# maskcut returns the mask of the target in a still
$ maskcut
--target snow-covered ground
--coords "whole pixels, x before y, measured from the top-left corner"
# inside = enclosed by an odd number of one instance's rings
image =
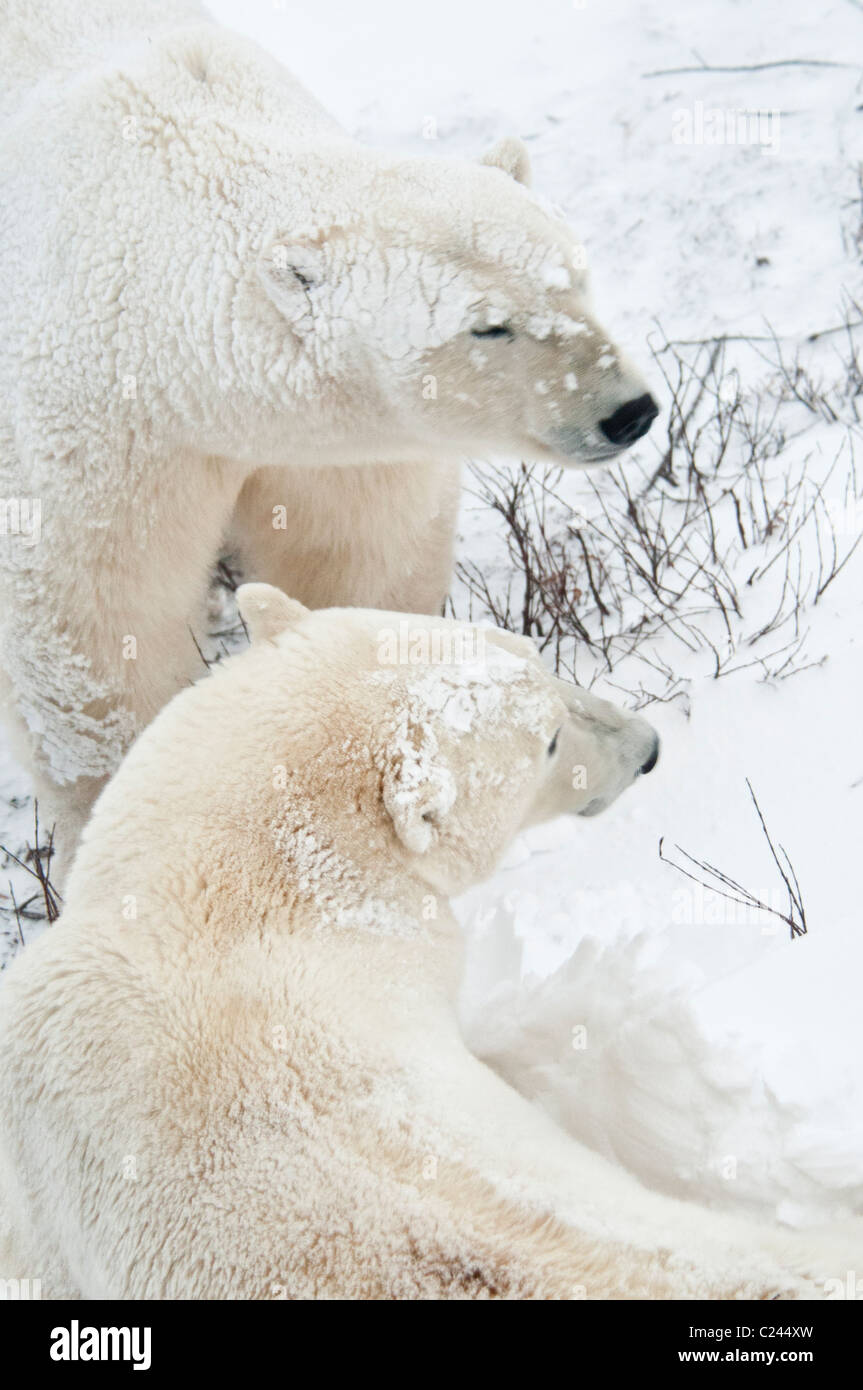
[[[708,472],[723,566],[736,598],[727,623],[716,603],[684,596],[677,611],[688,626],[658,626],[628,656],[616,645],[613,670],[571,645],[561,657],[611,698],[642,702],[664,741],[660,767],[602,818],[531,831],[494,879],[459,904],[470,942],[463,1012],[473,1045],[577,1135],[661,1188],[729,1206],[757,1208],[797,1223],[863,1209],[863,917],[857,867],[863,824],[863,545],[818,599],[818,549],[846,556],[863,527],[863,450],[856,416],[863,403],[848,334],[808,337],[862,316],[863,209],[858,172],[863,155],[863,10],[855,0],[795,11],[778,0],[670,0],[660,7],[631,0],[440,0],[431,8],[394,0],[216,1],[213,13],[267,45],[359,138],[376,145],[473,157],[500,135],[518,133],[530,144],[536,188],[562,206],[588,247],[599,317],[649,374],[665,415],[623,468],[640,493],[665,451],[677,360],[703,366],[711,350],[686,345],[729,336],[717,383],[721,401],[743,400],[722,465],[709,428],[695,454]],[[770,905],[785,908],[782,885],[745,784],[749,778],[772,836],[787,849],[802,888],[809,932],[794,938],[779,920],[707,893],[658,859],[659,837],[720,868]],[[511,576],[501,519],[466,495],[459,552],[502,594]],[[757,499],[739,529],[728,489],[746,497],[746,431],[759,404],[771,424],[755,468],[778,523],[756,530]],[[554,525],[565,528],[568,513],[596,522],[613,482],[571,473],[555,484]],[[5,750],[0,761],[3,845],[20,848],[33,825],[26,784]],[[763,113],[744,123],[749,143],[685,142],[715,111]],[[647,489],[645,508],[680,508],[677,482]],[[452,591],[456,612],[484,616],[462,581]],[[646,595],[634,590],[624,602],[623,632]],[[784,621],[759,641],[751,640],[777,611]],[[23,875],[11,867],[18,901],[29,892]],[[694,524],[692,547],[704,546],[704,526]],[[654,73],[707,66],[735,71]]]

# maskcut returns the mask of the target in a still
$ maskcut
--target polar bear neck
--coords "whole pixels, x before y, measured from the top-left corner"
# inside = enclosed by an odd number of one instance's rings
[[[292,901],[315,931],[354,931],[409,940],[435,941],[442,923],[449,927],[453,920],[448,901],[411,875],[387,853],[389,836],[377,832],[371,822],[361,820],[350,834],[350,812],[339,827],[323,825],[313,803],[295,793],[270,832],[284,870]]]
[[[360,767],[351,775],[353,759],[313,761],[273,793],[272,774],[281,772],[275,757],[261,747],[260,730],[244,741],[240,729],[225,727],[223,743],[231,749],[219,759],[211,738],[196,744],[197,722],[186,717],[195,706],[205,707],[230,670],[181,695],[140,739],[99,801],[66,887],[62,925],[115,922],[124,935],[138,931],[177,942],[179,950],[230,951],[263,939],[316,941],[324,952],[359,935],[391,947],[403,962],[413,962],[416,978],[454,999],[461,967],[461,934],[447,899],[411,873],[397,853],[391,828],[381,817],[376,794]],[[165,782],[160,800],[152,798],[152,769],[155,763],[176,767],[176,781]],[[263,780],[255,778],[254,767],[267,769]],[[338,794],[325,797],[320,788],[327,785]],[[303,753],[293,744],[298,765]]]

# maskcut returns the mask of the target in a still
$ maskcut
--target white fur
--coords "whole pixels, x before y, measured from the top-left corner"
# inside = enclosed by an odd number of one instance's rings
[[[465,1049],[455,1019],[461,943],[445,896],[488,874],[521,825],[567,810],[578,854],[579,812],[620,792],[655,746],[649,725],[549,676],[529,642],[492,631],[470,660],[439,664],[419,659],[424,639],[457,626],[417,616],[408,661],[389,665],[385,637],[402,616],[355,610],[305,611],[262,585],[241,589],[241,606],[256,639],[251,649],[173,700],[138,741],[97,804],[72,871],[62,920],[16,960],[0,986],[0,1276],[42,1278],[43,1296],[210,1298],[329,1297],[725,1297],[817,1293],[816,1279],[842,1276],[860,1250],[859,1230],[802,1238],[717,1216],[655,1194],[570,1139]]]
[[[364,149],[345,134],[287,72],[252,43],[214,25],[197,5],[180,0],[80,0],[62,5],[0,0],[0,296],[0,497],[41,500],[42,540],[32,546],[11,535],[0,542],[3,617],[0,697],[16,733],[19,754],[36,772],[44,824],[57,820],[68,851],[101,784],[133,736],[199,667],[189,628],[200,633],[208,576],[226,534],[238,548],[247,574],[274,582],[316,607],[340,603],[437,611],[448,587],[460,457],[490,450],[575,461],[611,453],[598,421],[645,387],[593,319],[572,233],[526,188],[528,156],[518,141],[504,141],[481,162],[395,157]],[[514,341],[474,338],[471,329],[508,322],[519,330]]]

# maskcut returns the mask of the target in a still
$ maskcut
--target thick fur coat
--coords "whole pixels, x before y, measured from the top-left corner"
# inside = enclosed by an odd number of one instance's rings
[[[688,1298],[818,1294],[820,1281],[860,1264],[860,1229],[797,1235],[717,1215],[654,1193],[572,1140],[465,1049],[455,1015],[461,943],[446,897],[487,876],[520,827],[555,814],[570,813],[576,856],[582,815],[598,812],[656,760],[656,737],[647,723],[550,676],[527,640],[429,619],[354,610],[307,611],[264,585],[239,591],[253,647],[172,701],[135,745],[97,804],[74,866],[62,919],[14,963],[0,987],[0,1277],[42,1279],[43,1296],[154,1298]]]
[[[198,5],[180,0],[0,0],[0,491],[6,523],[0,536],[0,697],[22,761],[33,770],[45,825],[55,822],[67,858],[96,794],[136,733],[194,673],[208,579],[222,546],[233,547],[247,576],[273,582],[315,607],[339,603],[438,612],[448,588],[460,458],[490,452],[571,462],[605,460],[630,440],[611,441],[600,425],[646,389],[592,315],[580,248],[559,216],[526,189],[527,157],[519,141],[504,140],[481,161],[395,157],[364,148],[345,134],[288,73],[256,45],[215,25]]]

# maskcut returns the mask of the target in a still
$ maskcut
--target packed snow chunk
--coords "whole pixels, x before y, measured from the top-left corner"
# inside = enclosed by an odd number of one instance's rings
[[[462,1014],[472,1049],[579,1139],[629,1169],[654,1188],[728,1209],[756,1209],[795,1225],[837,1219],[863,1208],[863,1084],[858,1061],[863,1053],[863,1022],[856,993],[859,974],[848,966],[860,953],[845,927],[792,940],[755,941],[749,927],[727,928],[723,952],[705,950],[704,937],[673,928],[605,942],[585,936],[568,958],[547,976],[523,975],[515,909],[501,901],[481,914],[471,926]],[[739,965],[727,967],[728,947],[735,950]]]

